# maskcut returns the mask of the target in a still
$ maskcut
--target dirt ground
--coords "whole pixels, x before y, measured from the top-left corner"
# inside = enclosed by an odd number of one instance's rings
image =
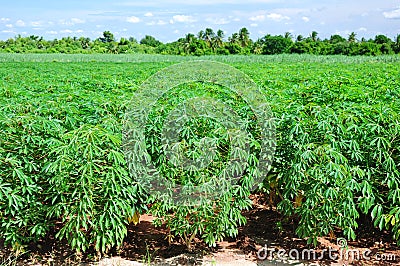
[[[222,242],[218,242],[216,247],[212,248],[204,245],[200,240],[196,240],[196,247],[193,253],[187,252],[184,245],[176,239],[170,246],[166,237],[166,228],[155,228],[152,223],[153,217],[149,215],[140,216],[140,224],[128,227],[128,234],[121,249],[111,250],[107,257],[100,258],[93,251],[79,256],[69,249],[67,244],[56,241],[52,235],[38,243],[29,245],[26,249],[30,251],[15,258],[10,250],[5,248],[0,244],[0,265],[121,265],[216,265],[238,265],[242,266],[255,265],[400,265],[400,250],[388,232],[382,232],[375,229],[369,224],[360,226],[357,234],[359,238],[355,241],[348,241],[346,250],[341,248],[342,243],[336,242],[340,235],[340,230],[331,237],[319,238],[319,246],[313,250],[315,257],[310,253],[311,247],[306,245],[306,241],[295,237],[296,221],[286,221],[276,210],[266,208],[262,197],[254,196],[254,209],[245,213],[248,223],[244,226],[240,227],[238,236],[234,239],[227,238]],[[283,223],[279,231],[276,225],[279,222]],[[328,250],[332,250],[332,256],[329,256]],[[279,250],[285,253],[280,254]]]

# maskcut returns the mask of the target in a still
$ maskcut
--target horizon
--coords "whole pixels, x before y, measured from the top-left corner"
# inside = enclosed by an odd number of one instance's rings
[[[111,31],[117,39],[133,37],[138,40],[149,34],[164,43],[172,42],[183,37],[188,33],[196,34],[205,28],[220,29],[224,31],[226,38],[243,27],[249,30],[251,39],[256,40],[268,34],[279,35],[289,32],[294,36],[302,35],[306,38],[313,31],[318,32],[321,39],[327,39],[332,35],[337,34],[346,37],[352,32],[357,33],[357,39],[365,38],[369,39],[381,34],[393,39],[400,33],[400,5],[395,1],[377,2],[370,0],[347,3],[343,0],[331,2],[325,1],[314,3],[310,0],[301,2],[296,0],[285,1],[281,0],[250,0],[243,4],[236,0],[201,0],[194,3],[178,0],[154,1],[150,3],[134,1],[121,1],[110,3],[104,0],[94,1],[81,1],[73,0],[66,3],[53,2],[48,0],[30,1],[23,0],[9,3],[0,10],[0,39],[5,40],[19,36],[41,36],[47,40],[60,39],[64,37],[87,37],[94,39],[101,37],[104,31]]]

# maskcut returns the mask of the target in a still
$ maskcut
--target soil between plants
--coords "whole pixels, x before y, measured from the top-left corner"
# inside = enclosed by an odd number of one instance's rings
[[[106,256],[100,257],[94,250],[78,255],[71,249],[65,241],[59,241],[54,238],[55,233],[49,233],[46,238],[36,243],[31,243],[25,248],[26,252],[17,256],[8,248],[4,247],[2,240],[0,238],[0,265],[144,265],[238,265],[242,266],[253,265],[400,265],[400,249],[396,244],[389,232],[380,231],[367,222],[361,220],[357,233],[357,241],[347,241],[348,247],[342,251],[342,257],[339,252],[340,247],[336,242],[341,235],[341,231],[337,230],[332,236],[319,238],[319,245],[315,248],[306,244],[306,240],[300,239],[294,234],[298,222],[294,219],[285,219],[273,208],[268,208],[263,195],[253,195],[253,209],[244,212],[247,219],[247,224],[239,228],[239,235],[235,238],[227,238],[217,243],[216,247],[208,247],[199,239],[195,239],[195,250],[189,254],[184,244],[176,238],[169,245],[166,227],[156,227],[151,223],[154,218],[150,215],[141,215],[139,225],[129,225],[128,234],[121,248],[110,250]],[[317,259],[307,257],[307,251],[302,258],[302,251],[312,249],[317,254]],[[337,260],[332,259],[325,250],[336,250]],[[268,251],[268,258],[260,259],[265,253],[257,252],[266,247]],[[369,250],[369,259],[362,259],[362,252]],[[356,250],[361,253],[358,258],[356,253],[349,252],[346,259],[346,250]],[[285,256],[277,256],[279,249],[287,251]],[[290,258],[287,253],[294,250]],[[319,258],[324,250],[323,259]],[[279,229],[277,223],[282,224]],[[299,257],[295,258],[298,251]]]

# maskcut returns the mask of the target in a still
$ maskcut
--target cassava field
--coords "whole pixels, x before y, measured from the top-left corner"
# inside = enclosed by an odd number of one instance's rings
[[[46,263],[63,264],[67,255],[87,262],[96,261],[101,256],[117,255],[150,263],[177,250],[182,253],[206,255],[219,249],[223,243],[230,242],[257,261],[257,250],[265,244],[259,239],[274,241],[278,247],[320,250],[345,239],[350,247],[373,250],[374,254],[399,254],[400,234],[400,56],[364,57],[284,55],[274,56],[218,56],[190,57],[151,55],[22,55],[0,54],[0,249],[0,264]],[[242,179],[219,198],[194,207],[164,201],[149,193],[129,172],[122,148],[124,118],[133,96],[147,78],[164,68],[180,62],[200,59],[223,62],[245,73],[256,82],[274,114],[276,130],[276,149],[271,170],[254,192],[249,185],[260,144],[252,110],[240,96],[219,85],[197,82],[174,88],[157,102],[146,126],[146,148],[159,170],[169,178],[181,183],[201,183],[223,167],[229,148],[229,140],[218,122],[199,119],[187,122],[191,129],[181,136],[191,147],[198,146],[202,137],[216,138],[218,150],[216,161],[198,176],[173,167],[164,156],[160,134],[167,112],[185,100],[201,96],[213,97],[227,104],[248,122],[248,128],[253,137]],[[159,236],[145,242],[137,235],[141,232],[146,238],[146,234]],[[400,263],[398,258],[378,263]],[[352,259],[361,265],[369,261]],[[334,263],[325,256],[321,261]],[[48,260],[51,252],[58,255]]]

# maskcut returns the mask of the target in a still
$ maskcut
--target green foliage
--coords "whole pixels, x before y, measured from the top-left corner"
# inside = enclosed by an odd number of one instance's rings
[[[164,121],[172,108],[179,108],[179,104],[185,100],[197,97],[212,97],[220,100],[236,111],[247,123],[244,127],[253,129],[253,147],[259,145],[257,138],[256,126],[251,118],[254,115],[245,102],[237,95],[232,96],[232,92],[228,89],[224,89],[214,85],[193,83],[181,86],[171,91],[159,101],[149,119],[149,124],[146,131],[148,151],[157,169],[161,172],[163,176],[176,183],[183,185],[200,185],[217,176],[223,180],[225,175],[232,176],[245,172],[238,184],[227,186],[227,189],[222,191],[218,198],[201,201],[193,205],[186,206],[180,202],[173,202],[169,200],[157,199],[150,210],[158,218],[157,225],[165,224],[173,236],[179,236],[190,250],[193,248],[194,237],[199,236],[208,244],[215,246],[216,241],[220,241],[226,236],[235,237],[238,232],[238,226],[246,223],[241,211],[250,208],[251,204],[249,197],[257,161],[252,159],[257,157],[258,150],[254,147],[251,153],[243,155],[247,158],[247,163],[239,164],[235,167],[227,168],[229,155],[235,151],[230,144],[231,135],[221,123],[215,120],[197,118],[188,121],[181,133],[181,141],[186,144],[184,148],[186,156],[192,160],[196,160],[201,154],[205,144],[200,140],[205,137],[211,139],[216,143],[217,149],[210,164],[202,170],[194,167],[182,168],[173,165],[163,149],[162,134]]]
[[[152,36],[147,35],[142,39],[140,40],[140,44],[147,45],[152,47],[156,47],[162,44],[161,42],[157,40]]]
[[[129,95],[130,89],[110,80],[92,81],[93,76],[88,71],[84,76],[80,71],[80,66],[59,66],[54,70],[51,64],[42,65],[40,77],[31,74],[35,66],[22,67],[16,72],[10,63],[1,69],[1,75],[4,79],[1,94],[0,121],[0,211],[1,220],[0,231],[7,245],[18,246],[43,238],[53,227],[60,231],[56,234],[60,238],[66,238],[72,247],[79,251],[85,251],[92,244],[96,250],[104,252],[110,247],[121,245],[123,239],[126,235],[127,218],[133,216],[136,211],[141,212],[146,206],[141,203],[145,199],[139,185],[134,182],[127,173],[125,160],[121,148],[121,121],[124,111],[121,94]]]
[[[110,43],[115,41],[115,38],[113,34],[109,31],[104,31],[103,33],[103,37],[100,37],[99,40],[104,43]]]
[[[319,65],[320,70],[308,69],[310,74],[304,72],[300,75],[293,75],[277,83],[267,84],[268,89],[276,95],[272,108],[277,117],[278,142],[274,173],[283,199],[277,206],[286,215],[294,215],[300,219],[296,232],[301,237],[309,237],[309,242],[315,244],[318,236],[326,235],[335,228],[342,228],[345,238],[356,239],[355,231],[361,213],[370,215],[376,226],[392,230],[394,237],[399,241],[398,213],[400,202],[398,190],[400,180],[399,167],[400,114],[399,93],[395,88],[398,83],[395,78],[398,73],[393,64],[381,72],[370,72],[367,66],[355,65],[351,67],[340,64],[336,67]],[[276,85],[286,88],[276,92]]]
[[[118,42],[110,31],[103,32],[102,36],[93,41],[84,37],[65,37],[61,39],[45,40],[41,37],[33,35],[26,37],[19,35],[12,39],[0,41],[0,53],[62,53],[73,54],[78,53],[89,54],[102,54],[106,53],[115,54],[134,54],[138,53],[147,54],[178,55],[191,55],[200,56],[204,55],[253,54],[275,54],[290,53],[301,54],[305,53],[319,55],[335,55],[339,54],[352,56],[359,55],[368,55],[375,56],[383,54],[398,54],[400,50],[399,37],[393,40],[384,35],[378,35],[373,39],[367,40],[363,38],[357,41],[355,32],[350,33],[347,39],[337,34],[333,35],[328,39],[321,40],[318,36],[318,32],[314,31],[306,38],[300,35],[296,36],[295,41],[290,33],[273,36],[268,34],[254,42],[250,37],[250,31],[243,27],[226,39],[223,31],[207,28],[196,35],[189,33],[184,37],[169,43],[163,43],[152,36],[146,35],[138,43],[134,37],[123,38]]]
[[[265,54],[280,54],[289,52],[293,42],[290,38],[286,38],[280,35],[276,36],[266,35],[268,36],[266,36],[259,40],[263,48],[262,53]]]
[[[182,238],[189,248],[193,248],[193,237],[198,236],[211,245],[223,237],[237,235],[238,225],[245,223],[241,211],[250,207],[249,196],[246,180],[211,204],[187,207],[156,200],[148,195],[127,173],[127,166],[120,149],[122,120],[128,103],[137,87],[152,74],[171,63],[194,59],[195,57],[148,55],[20,55],[0,54],[0,89],[0,232],[7,245],[17,247],[44,237],[51,230],[56,230],[59,238],[65,238],[76,249],[82,251],[93,245],[99,252],[121,244],[125,236],[128,219],[137,212],[144,213],[149,203],[149,211],[159,217],[158,224],[164,223],[171,231],[171,235]],[[261,86],[277,119],[277,148],[273,168],[262,188],[271,195],[280,195],[278,208],[283,214],[300,219],[296,234],[314,243],[318,237],[340,227],[347,238],[353,239],[362,214],[366,214],[380,230],[390,230],[396,240],[400,241],[400,197],[399,188],[400,106],[398,56],[363,57],[292,55],[240,56],[201,57],[227,62],[248,74]],[[245,118],[251,113],[239,96],[219,87],[195,83],[187,95],[177,88],[160,101],[147,128],[150,133],[147,147],[160,146],[159,132],[160,126],[155,118],[159,110],[162,118],[170,108],[187,98],[203,95],[218,98],[228,103]],[[213,121],[192,120],[189,128],[198,129],[198,133],[190,132],[185,139],[195,146],[199,137],[213,133],[205,128],[220,129],[221,125]],[[170,176],[178,182],[188,182],[187,176],[178,171]],[[173,167],[167,165],[165,158],[160,156],[158,166],[172,173]],[[218,160],[210,171],[222,168],[224,155],[221,151]],[[308,47],[323,50],[323,46],[309,41],[303,43]],[[220,131],[219,138],[224,139],[224,132]],[[375,47],[379,44],[364,42]]]

